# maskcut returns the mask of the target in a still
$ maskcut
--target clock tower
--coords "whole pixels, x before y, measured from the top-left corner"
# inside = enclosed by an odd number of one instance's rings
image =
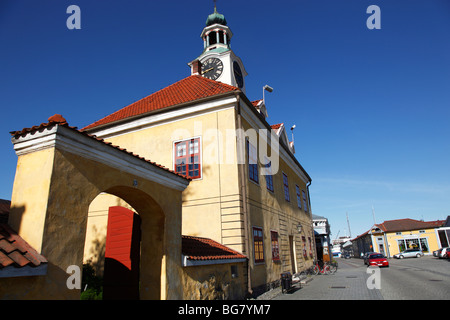
[[[197,74],[207,78],[225,83],[240,88],[245,94],[245,79],[247,73],[240,58],[236,56],[230,47],[230,42],[233,35],[224,16],[217,12],[216,6],[214,6],[214,12],[207,17],[206,25],[201,34],[204,44],[204,49],[202,54],[197,58],[188,64],[191,68],[191,75]]]

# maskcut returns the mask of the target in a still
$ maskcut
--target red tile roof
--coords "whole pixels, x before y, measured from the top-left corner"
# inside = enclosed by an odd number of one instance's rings
[[[424,229],[435,228],[442,226],[445,222],[444,220],[428,221],[430,222],[421,221],[407,218],[409,219],[401,219],[385,221],[381,224],[377,224],[378,227],[385,232],[389,232],[404,231]]]
[[[182,254],[190,260],[208,260],[231,259],[241,259],[247,257],[240,253],[225,246],[211,239],[191,236],[182,236]]]
[[[254,107],[258,107],[263,101],[263,99],[258,99],[260,100],[251,101],[251,102]]]
[[[13,230],[6,224],[0,224],[0,273],[2,268],[10,266],[21,267],[28,265],[35,267],[48,262],[45,257],[41,255]]]
[[[153,165],[173,174],[179,176],[188,180],[192,180],[192,179],[176,172],[154,162],[148,160],[136,154],[118,146],[114,145],[110,142],[106,142],[106,141],[95,136],[79,130],[75,127],[69,126],[66,120],[60,115],[54,115],[48,119],[49,123],[43,123],[38,126],[34,126],[30,128],[24,128],[18,131],[11,131],[10,134],[14,137],[19,138],[17,137],[23,136],[29,133],[49,128],[57,124],[78,132],[78,133],[91,138],[114,148],[121,151],[138,158]]]
[[[239,91],[239,88],[235,87],[216,81],[208,79],[198,75],[191,75],[138,101],[111,114],[85,127],[80,130],[85,130],[143,114],[150,112],[196,100],[209,97],[228,92]]]
[[[279,123],[281,124],[277,124],[271,125],[271,128],[275,130],[279,129],[283,124],[284,126],[284,123]]]

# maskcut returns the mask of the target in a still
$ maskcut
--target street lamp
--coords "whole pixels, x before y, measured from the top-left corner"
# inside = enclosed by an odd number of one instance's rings
[[[297,226],[297,229],[298,233],[301,233],[302,229],[302,226],[300,222]]]
[[[265,105],[265,91],[272,92],[273,92],[273,88],[267,85],[266,84],[263,88],[263,102]]]

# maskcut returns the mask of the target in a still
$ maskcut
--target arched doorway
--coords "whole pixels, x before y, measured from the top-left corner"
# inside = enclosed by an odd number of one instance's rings
[[[127,202],[141,218],[141,235],[139,279],[140,286],[139,295],[140,299],[178,299],[182,296],[181,277],[181,192],[189,185],[189,180],[161,166],[97,139],[68,126],[66,122],[52,122],[14,133],[13,144],[19,157],[12,196],[11,208],[24,208],[21,212],[11,211],[10,224],[30,245],[48,259],[48,271],[46,276],[33,280],[33,287],[38,299],[79,299],[81,289],[67,286],[68,271],[74,267],[82,268],[89,207],[92,201],[103,192],[117,196]],[[29,284],[23,283],[23,291],[29,290]]]
[[[122,186],[116,186],[96,196],[89,206],[83,262],[84,268],[95,275],[95,283],[101,282],[102,289],[95,288],[96,299],[101,291],[103,300],[117,299],[124,300],[134,300],[140,298],[140,286],[144,289],[145,296],[155,299],[160,299],[161,274],[164,255],[164,214],[161,208],[154,199],[138,189]],[[82,298],[91,299],[91,291],[88,296],[83,293],[92,285],[84,278],[82,293]]]

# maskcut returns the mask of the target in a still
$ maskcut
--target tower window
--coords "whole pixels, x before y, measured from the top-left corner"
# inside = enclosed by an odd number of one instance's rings
[[[216,32],[212,31],[214,32],[210,32],[208,35],[209,39],[209,45],[213,45],[217,43],[217,37]]]
[[[224,32],[222,31],[218,31],[219,43],[225,44],[223,43],[225,43],[224,36]]]

